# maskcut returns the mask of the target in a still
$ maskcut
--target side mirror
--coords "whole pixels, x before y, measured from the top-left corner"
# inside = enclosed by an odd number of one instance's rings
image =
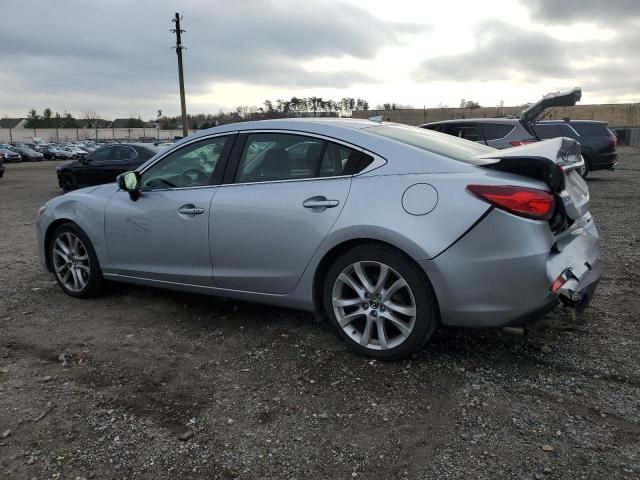
[[[116,180],[118,185],[120,189],[128,192],[132,200],[135,201],[140,197],[140,174],[135,171],[129,171],[119,175]]]

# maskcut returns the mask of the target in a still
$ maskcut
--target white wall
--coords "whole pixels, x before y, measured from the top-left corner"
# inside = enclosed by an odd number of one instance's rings
[[[15,128],[13,129],[0,129],[0,143],[17,142],[32,143],[34,137],[40,138],[45,142],[67,142],[90,139],[94,140],[99,139],[113,139],[137,141],[143,137],[148,139],[167,140],[172,140],[177,136],[182,136],[182,130],[157,130],[153,128],[96,129],[37,129]],[[195,130],[190,130],[189,134],[195,133]]]

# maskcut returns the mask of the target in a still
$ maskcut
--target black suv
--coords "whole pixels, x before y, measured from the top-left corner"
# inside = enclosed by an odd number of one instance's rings
[[[483,118],[461,119],[433,122],[420,126],[424,128],[437,131],[487,145],[499,149],[512,148],[536,141],[559,137],[567,137],[575,139],[580,143],[585,165],[581,175],[585,176],[593,170],[613,169],[617,162],[617,138],[605,122],[589,120],[541,120],[546,110],[555,107],[571,106],[581,99],[581,88],[575,88],[568,91],[547,94],[540,100],[526,109],[516,118]]]
[[[598,170],[613,169],[617,162],[617,138],[606,122],[586,120],[555,120],[553,121],[541,121],[533,126],[536,135],[542,140],[558,137],[567,137],[575,139],[580,143],[582,155],[585,161],[585,171],[582,176],[587,176],[589,171]]]

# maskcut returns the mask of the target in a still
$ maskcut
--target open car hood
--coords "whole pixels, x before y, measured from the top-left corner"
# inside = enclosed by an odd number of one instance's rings
[[[534,133],[532,127],[535,123],[541,119],[546,109],[556,107],[562,107],[573,106],[581,99],[582,91],[580,87],[576,87],[570,90],[562,92],[555,92],[546,94],[538,101],[519,114],[519,120],[530,133]]]

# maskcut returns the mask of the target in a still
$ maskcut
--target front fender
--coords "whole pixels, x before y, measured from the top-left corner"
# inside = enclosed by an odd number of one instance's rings
[[[114,185],[105,185],[98,187],[93,187],[72,192],[53,199],[47,203],[47,207],[36,223],[38,242],[38,249],[41,265],[48,270],[47,259],[47,246],[49,237],[55,228],[66,221],[72,222],[79,226],[89,238],[97,255],[99,263],[103,266],[108,266],[110,261],[106,247],[104,233],[104,214],[107,201],[116,190]]]

